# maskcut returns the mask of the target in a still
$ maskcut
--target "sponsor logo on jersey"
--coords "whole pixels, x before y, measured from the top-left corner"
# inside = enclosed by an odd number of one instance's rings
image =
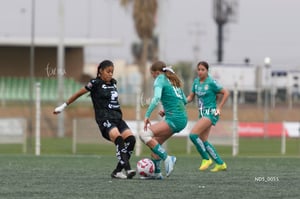
[[[87,87],[87,88],[91,89],[93,86],[92,82],[90,82],[86,85]]]
[[[102,84],[102,87],[103,89],[107,89],[116,88],[116,85],[115,84],[111,86],[105,85],[107,84]]]
[[[115,109],[120,107],[120,105],[116,105],[108,104],[108,107],[111,109]]]
[[[204,90],[208,90],[209,88],[210,87],[206,84],[204,87]]]

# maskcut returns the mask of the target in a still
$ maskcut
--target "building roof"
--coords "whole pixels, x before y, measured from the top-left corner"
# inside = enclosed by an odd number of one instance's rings
[[[34,43],[34,46],[41,47],[55,47],[59,46],[60,42],[60,38],[50,37],[37,37],[32,40],[30,37],[0,37],[0,46],[31,46],[32,43]],[[69,47],[81,47],[94,45],[98,46],[105,45],[114,46],[118,46],[122,45],[122,41],[120,39],[102,38],[64,38],[63,43],[64,46]]]

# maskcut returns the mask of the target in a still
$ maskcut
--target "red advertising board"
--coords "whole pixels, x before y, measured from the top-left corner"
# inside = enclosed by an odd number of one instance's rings
[[[284,124],[280,122],[276,123],[272,123],[256,122],[258,123],[252,122],[239,122],[238,133],[240,137],[278,137],[282,136],[283,129],[285,132],[283,133],[287,134],[286,130],[284,130],[283,125]]]

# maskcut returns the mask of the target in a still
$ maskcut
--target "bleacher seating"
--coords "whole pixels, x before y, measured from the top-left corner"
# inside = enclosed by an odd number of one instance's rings
[[[31,80],[30,77],[0,77],[0,100],[11,101],[29,101],[31,96],[30,92],[33,92],[33,98],[35,98],[35,83],[40,82],[41,101],[46,102],[56,101],[58,98],[58,82],[56,78],[42,77],[36,77],[34,80],[33,87],[34,88],[30,89]],[[64,97],[66,101],[69,97],[73,94],[80,89],[83,85],[71,78],[64,78]],[[88,101],[90,100],[87,96],[83,96],[77,100],[84,101]]]

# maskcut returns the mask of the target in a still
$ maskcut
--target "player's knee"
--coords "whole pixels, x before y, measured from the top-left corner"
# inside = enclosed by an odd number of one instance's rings
[[[119,144],[124,145],[124,141],[122,137],[121,136],[117,136],[114,141],[115,145],[121,145]]]
[[[130,146],[134,146],[136,142],[136,140],[135,136],[131,135],[129,136],[125,139],[125,143],[126,143]]]
[[[148,131],[143,131],[139,133],[139,136],[142,141],[146,144],[151,140],[153,136],[153,132],[149,129],[146,130]]]

